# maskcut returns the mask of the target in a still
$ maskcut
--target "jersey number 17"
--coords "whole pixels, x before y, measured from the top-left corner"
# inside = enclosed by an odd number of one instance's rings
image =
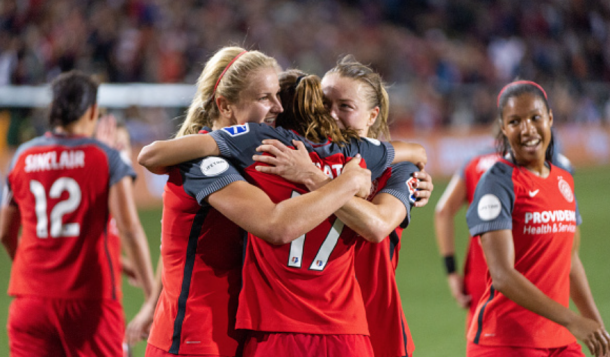
[[[311,270],[322,271],[326,266],[329,258],[336,245],[341,234],[344,228],[344,223],[337,218],[334,222],[331,228],[319,249],[309,268]],[[304,234],[291,242],[289,256],[288,267],[301,268],[302,265],[304,246],[307,234]],[[293,191],[291,197],[291,199],[300,195],[297,191]]]

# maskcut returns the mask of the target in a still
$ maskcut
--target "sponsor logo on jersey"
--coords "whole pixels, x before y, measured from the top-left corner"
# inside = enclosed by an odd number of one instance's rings
[[[367,140],[373,144],[377,146],[381,145],[381,142],[379,140],[371,138],[366,137],[362,137]]]
[[[234,137],[237,136],[244,134],[249,132],[249,126],[248,124],[244,124],[242,125],[238,125],[227,127],[221,129],[229,134]]]
[[[414,186],[417,181],[418,183],[418,179],[414,177],[410,177],[406,182],[409,192],[409,199],[411,203],[415,203],[416,199],[417,201],[417,196],[415,195],[417,190]]]
[[[570,203],[574,201],[574,196],[571,188],[569,184],[561,177],[559,177],[559,179],[558,186],[561,193],[566,200]]]
[[[538,194],[539,190],[538,188],[537,190],[533,191],[530,190],[529,192],[529,196],[533,198],[534,197]]]
[[[81,150],[69,150],[61,152],[58,159],[58,152],[54,151],[36,154],[27,155],[25,159],[25,172],[32,172],[54,170],[73,169],[85,167],[85,153]]]
[[[299,258],[295,256],[295,257],[292,258],[292,262],[296,264],[297,263],[299,262]]]
[[[523,234],[535,235],[567,232],[574,233],[576,229],[576,216],[575,211],[567,210],[557,210],[553,211],[531,212],[526,212],[523,230]]]
[[[228,170],[229,166],[228,162],[225,159],[217,157],[209,157],[201,161],[200,168],[202,172],[205,176],[216,176]]]
[[[490,194],[486,194],[480,199],[477,207],[479,218],[484,221],[492,220],[498,217],[501,211],[501,205],[500,201],[496,195]]]
[[[316,263],[317,266],[320,267],[322,266],[324,262],[321,260],[317,260]]]
[[[553,211],[531,212],[525,212],[525,224],[531,223],[534,224],[554,222],[565,222],[563,221],[571,222],[575,222],[576,218],[575,211],[569,210],[557,210]]]

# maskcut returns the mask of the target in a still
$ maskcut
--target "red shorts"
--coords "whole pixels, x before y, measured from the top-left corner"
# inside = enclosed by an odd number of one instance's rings
[[[12,357],[25,356],[123,356],[123,350],[122,343],[124,335],[125,323],[122,307],[118,301],[108,300],[60,299],[50,299],[38,297],[17,297],[12,302],[9,309],[8,330],[10,353]]]
[[[308,357],[312,356],[323,357],[343,356],[348,357],[373,357],[374,353],[371,345],[369,336],[361,335],[327,335],[311,334],[289,333],[269,333],[254,331],[248,331],[244,347],[243,357],[273,357],[277,356]]]
[[[191,354],[178,354],[178,355],[167,352],[153,345],[149,344],[148,343],[145,353],[145,357],[173,357],[177,356],[190,357],[222,357],[224,356],[216,355],[212,355],[208,354],[204,355],[198,354],[197,355]]]
[[[467,344],[467,357],[493,357],[497,356],[506,357],[584,357],[581,347],[576,341],[566,346],[555,348],[528,348],[520,347],[498,346],[484,346],[475,344],[469,341]]]

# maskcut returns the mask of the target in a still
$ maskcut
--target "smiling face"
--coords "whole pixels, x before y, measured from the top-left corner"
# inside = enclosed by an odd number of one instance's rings
[[[248,86],[239,94],[239,100],[235,103],[230,103],[227,107],[231,113],[231,125],[249,123],[262,123],[273,124],[277,116],[283,109],[278,96],[280,88],[277,72],[274,68],[264,68],[251,74],[248,79]]]
[[[502,112],[502,132],[507,138],[518,164],[531,168],[536,168],[544,166],[546,152],[551,140],[551,129],[553,122],[553,116],[551,112],[540,97],[531,93],[524,93],[517,96],[508,98]]]
[[[367,89],[372,90],[365,83],[349,78],[343,77],[335,73],[329,73],[323,78],[321,83],[325,98],[325,104],[330,112],[331,116],[338,121],[338,124],[341,129],[350,128],[356,130],[360,136],[365,137],[368,135],[369,129],[374,123],[379,113],[379,107],[376,106],[371,109],[368,97]]]

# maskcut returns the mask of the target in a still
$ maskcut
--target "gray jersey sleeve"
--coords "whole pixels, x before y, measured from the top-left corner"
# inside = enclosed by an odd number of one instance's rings
[[[378,140],[369,138],[362,138],[359,140],[354,140],[350,143],[342,148],[343,152],[346,157],[353,157],[359,153],[364,160],[368,168],[372,174],[372,178],[376,178],[382,175],[385,170],[390,166],[395,156],[395,152],[393,146],[386,142],[382,142]]]
[[[183,186],[186,193],[195,198],[200,205],[206,204],[204,200],[211,194],[225,187],[233,182],[240,181],[245,181],[243,177],[233,165],[224,158],[216,157],[212,156],[183,163],[177,166],[183,178]]]
[[[418,180],[412,174],[420,170],[413,163],[407,162],[400,162],[402,163],[395,164],[391,166],[391,175],[383,189],[378,193],[387,193],[399,199],[405,206],[407,214],[401,225],[402,228],[406,228],[411,220],[410,212],[415,202],[416,198],[414,195],[416,190],[412,184]]]
[[[110,170],[110,177],[109,186],[112,186],[122,179],[126,176],[130,176],[134,181],[136,178],[136,174],[132,166],[130,159],[116,150],[110,149],[106,151],[108,155],[109,164]]]
[[[293,145],[291,141],[298,138],[295,133],[279,128],[273,128],[268,125],[264,124],[247,123],[247,124],[232,126],[216,130],[209,134],[214,138],[218,146],[221,156],[232,159],[233,163],[241,168],[247,167],[254,163],[252,156],[257,153],[256,148],[262,144],[262,140],[267,139],[276,139],[289,146]]]
[[[574,173],[574,168],[570,160],[565,156],[560,153],[554,152],[551,162],[552,164],[557,166],[567,171],[571,174],[573,175]]]
[[[512,180],[512,172],[513,168],[501,162],[497,163],[483,175],[477,186],[473,201],[468,210],[466,218],[470,233],[473,236],[480,235],[487,232],[499,230],[512,229],[512,213],[515,199],[514,186]]]

